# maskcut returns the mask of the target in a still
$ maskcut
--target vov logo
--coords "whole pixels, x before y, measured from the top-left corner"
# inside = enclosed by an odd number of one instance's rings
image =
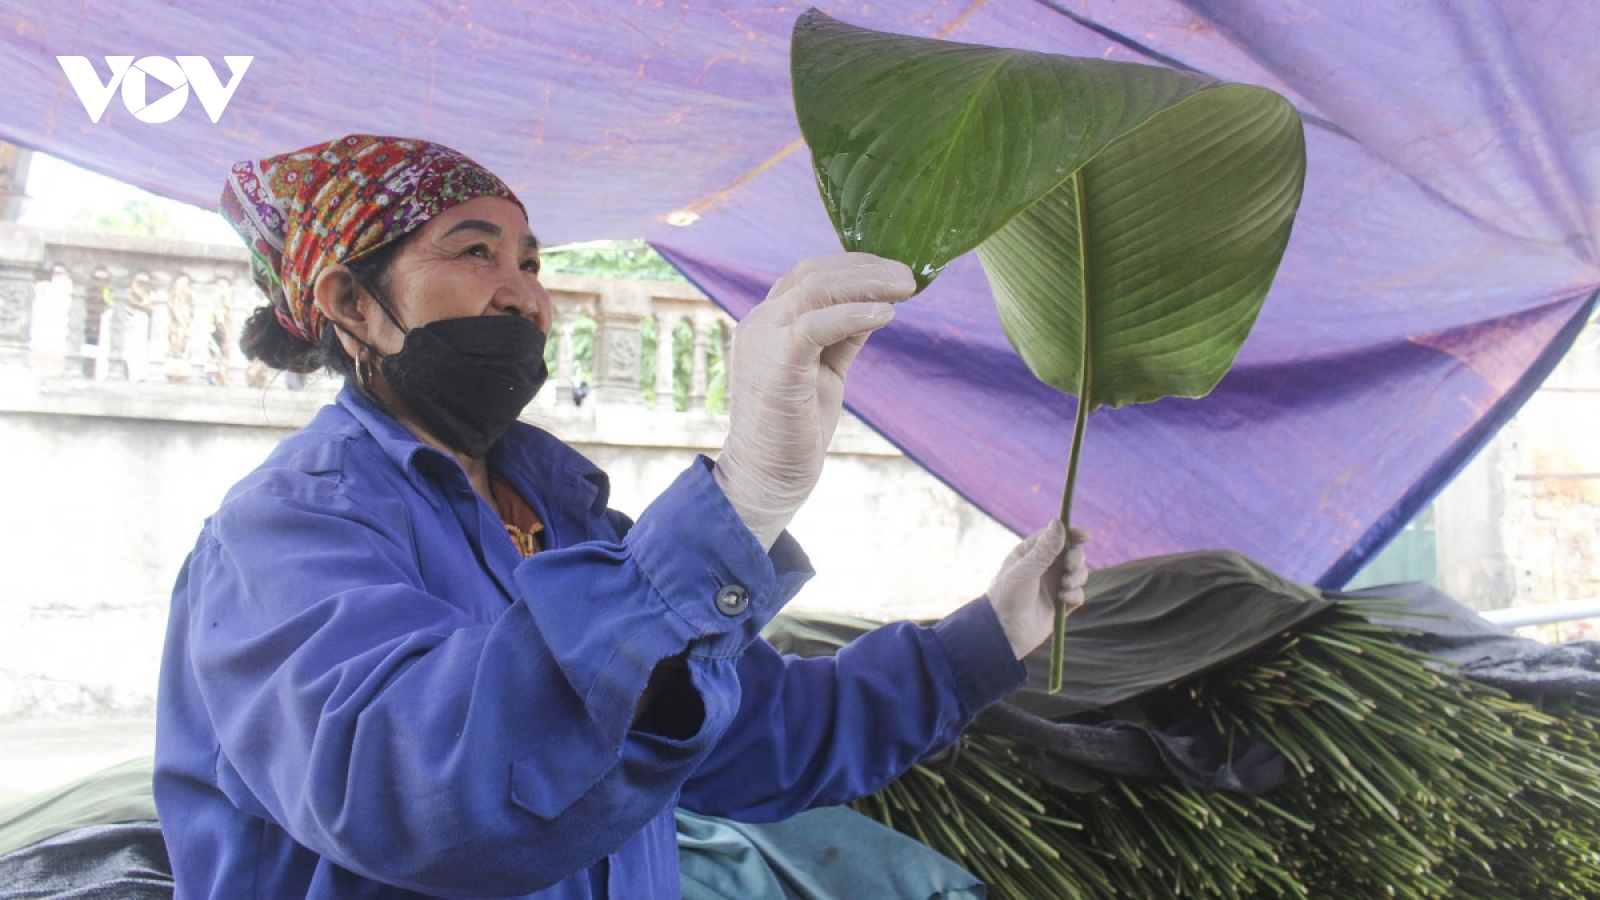
[[[157,124],[170,121],[182,111],[188,101],[191,87],[213,123],[217,123],[254,56],[224,56],[231,78],[224,86],[206,58],[201,56],[179,56],[175,60],[151,55],[136,60],[133,56],[104,56],[111,73],[110,81],[102,82],[89,58],[82,56],[57,56],[58,60],[92,121],[98,123],[113,95],[120,85],[123,103],[134,116],[143,122]],[[164,95],[152,100],[148,83],[153,80],[168,90]]]

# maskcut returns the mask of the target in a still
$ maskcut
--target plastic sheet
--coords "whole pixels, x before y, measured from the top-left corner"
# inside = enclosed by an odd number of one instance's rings
[[[854,24],[926,36],[1188,68],[1280,90],[1300,107],[1308,123],[1309,171],[1304,204],[1280,276],[1236,368],[1210,397],[1098,412],[1090,420],[1074,516],[1095,533],[1097,564],[1216,546],[1241,552],[1292,578],[1337,587],[1396,533],[1509,418],[1554,365],[1593,310],[1600,274],[1596,243],[1600,68],[1593,64],[1600,8],[1582,0],[1408,4],[1316,0],[823,3],[824,12]],[[347,130],[412,134],[456,145],[505,177],[528,203],[536,232],[546,241],[646,237],[730,312],[742,315],[798,257],[835,249],[790,108],[787,51],[796,6],[726,2],[447,5],[419,2],[228,5],[91,1],[0,9],[0,77],[9,87],[0,136],[176,198],[211,206],[229,161],[306,145]],[[1074,402],[1036,383],[1003,340],[977,261],[966,258],[868,345],[852,375],[848,405],[920,463],[1009,527],[1027,533],[1057,512]],[[147,54],[255,57],[217,125],[195,103],[165,124],[140,122],[116,96],[94,125],[54,57],[104,55]]]

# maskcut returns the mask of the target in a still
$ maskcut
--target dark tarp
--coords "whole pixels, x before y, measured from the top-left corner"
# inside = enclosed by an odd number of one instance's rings
[[[88,826],[71,830],[0,858],[0,895],[13,900],[169,900],[175,894],[163,836],[156,821],[139,822]]]
[[[1018,760],[1045,781],[1068,791],[1098,791],[1107,776],[1175,780],[1199,789],[1262,793],[1282,783],[1287,773],[1280,753],[1258,736],[1221,734],[1182,691],[1164,690],[1202,676],[1290,632],[1317,627],[1312,618],[1342,600],[1393,600],[1397,613],[1372,620],[1395,628],[1398,643],[1430,655],[1462,676],[1530,701],[1600,693],[1600,642],[1582,641],[1555,647],[1514,636],[1426,583],[1386,585],[1343,594],[1292,582],[1235,553],[1200,552],[1131,562],[1092,573],[1086,589],[1086,603],[1067,620],[1064,688],[1058,696],[1045,691],[1049,649],[1043,646],[1029,657],[1030,684],[978,716],[973,731],[1005,736],[1039,752]],[[830,654],[877,623],[837,614],[785,612],[768,627],[766,638],[782,651],[807,656]]]
[[[1006,736],[1045,752],[1022,761],[1046,781],[1075,792],[1099,789],[1102,775],[1179,780],[1195,788],[1260,793],[1280,785],[1287,774],[1280,753],[1255,736],[1224,736],[1184,698],[1162,690],[1238,659],[1271,639],[1301,625],[1334,603],[1317,590],[1285,579],[1236,553],[1199,552],[1130,562],[1093,572],[1086,587],[1086,603],[1066,620],[1063,689],[1058,695],[1046,691],[1050,647],[1042,646],[1027,659],[1030,684],[979,715],[975,730]],[[764,633],[781,652],[810,656],[830,654],[876,623],[852,617],[825,613],[784,613]]]
[[[1130,562],[1092,571],[1085,589],[1086,603],[1066,619],[1062,691],[1053,695],[1040,687],[1048,682],[1049,646],[1042,646],[1026,660],[1031,684],[1007,699],[1027,712],[1054,720],[1107,710],[1122,702],[1175,683],[1238,658],[1271,637],[1291,629],[1334,603],[1315,588],[1290,581],[1237,553],[1199,552]],[[828,654],[875,623],[855,617],[825,613],[784,613],[765,634],[781,652],[810,656]]]
[[[775,823],[749,824],[679,810],[676,817],[683,900],[746,900],[753,897],[774,900],[831,900],[849,897],[913,900],[984,900],[988,889],[975,876],[925,845],[846,807],[823,807]]]
[[[164,841],[158,825],[151,787],[152,759],[144,757],[113,766],[38,795],[0,804],[0,897],[22,900],[167,900],[173,896],[172,877]]]
[[[1278,280],[1236,368],[1210,397],[1097,412],[1090,421],[1074,518],[1095,532],[1098,563],[1212,547],[1235,549],[1296,580],[1339,586],[1439,490],[1528,397],[1584,325],[1600,283],[1595,200],[1600,167],[1600,5],[1581,0],[1390,3],[1367,0],[1156,0],[920,2],[822,3],[823,11],[853,24],[917,35],[1188,68],[1284,92],[1306,115],[1309,165],[1304,204]],[[229,161],[306,145],[349,130],[410,134],[454,144],[503,175],[529,204],[535,229],[546,242],[644,236],[730,312],[740,316],[797,257],[836,249],[790,109],[787,53],[790,27],[803,6],[694,0],[673,3],[149,2],[10,3],[0,13],[0,136],[167,195],[210,207]],[[849,406],[923,465],[1006,525],[1025,533],[1056,513],[1074,403],[1035,381],[1005,343],[975,259],[962,259],[867,348],[850,380]],[[225,78],[224,54],[255,58],[217,125],[195,103],[164,125],[137,121],[117,97],[93,125],[54,57],[87,55],[106,78],[105,55],[206,55]]]
[[[1563,697],[1578,693],[1600,696],[1600,641],[1580,640],[1553,646],[1540,641],[1516,637],[1428,583],[1412,583],[1378,586],[1358,591],[1329,594],[1334,597],[1382,598],[1404,600],[1405,615],[1379,621],[1416,632],[1401,643],[1454,665],[1468,678],[1533,702],[1547,696]]]
[[[846,807],[814,809],[779,823],[745,824],[679,810],[677,825],[685,900],[743,900],[750,897],[825,900],[845,896],[923,900],[983,900],[986,887],[971,874],[933,850]],[[151,791],[152,758],[144,757],[114,766],[37,796],[0,804],[0,896],[12,900],[170,900],[174,892],[172,874]]]

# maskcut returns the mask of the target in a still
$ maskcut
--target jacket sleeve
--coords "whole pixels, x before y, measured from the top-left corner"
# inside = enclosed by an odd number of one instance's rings
[[[778,820],[815,806],[844,803],[880,789],[918,761],[955,741],[978,712],[1026,683],[1026,668],[1016,660],[988,598],[977,599],[930,628],[902,622],[883,626],[856,639],[832,657],[781,656],[763,640],[751,645],[738,666],[744,699],[737,716],[685,786],[681,805],[694,811],[753,822]]]
[[[533,892],[577,872],[616,848],[674,801],[684,782],[739,708],[737,660],[767,619],[796,592],[810,571],[791,541],[766,555],[727,505],[702,459],[657,499],[619,543],[588,543],[535,555],[516,570],[521,598],[489,625],[425,590],[401,511],[354,498],[334,479],[303,475],[241,492],[223,504],[177,587],[187,598],[187,646],[220,746],[217,783],[237,806],[274,821],[311,850],[366,877],[429,894],[500,896]],[[630,729],[634,708],[658,661],[684,657],[705,714],[698,730],[677,740]]]

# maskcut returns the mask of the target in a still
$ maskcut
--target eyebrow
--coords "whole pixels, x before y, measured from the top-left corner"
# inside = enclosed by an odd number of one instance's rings
[[[444,234],[442,238],[448,238],[460,232],[467,231],[476,231],[485,233],[494,238],[501,237],[502,231],[498,226],[490,222],[482,220],[463,220]],[[538,239],[531,234],[523,237],[521,244],[524,249],[537,251],[540,245]]]

